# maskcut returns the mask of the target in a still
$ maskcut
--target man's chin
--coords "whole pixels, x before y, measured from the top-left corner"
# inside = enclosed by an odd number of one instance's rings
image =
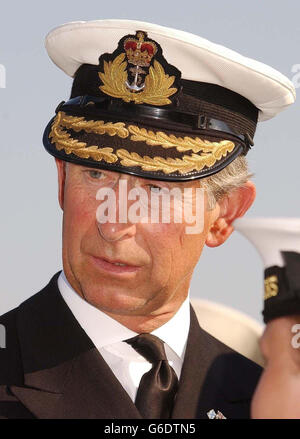
[[[145,307],[147,303],[147,299],[139,296],[138,298],[136,295],[137,290],[131,291],[118,291],[117,289],[113,290],[111,288],[107,289],[102,287],[101,289],[89,288],[83,288],[83,295],[86,301],[101,311],[106,313],[110,315],[141,315],[142,311]]]

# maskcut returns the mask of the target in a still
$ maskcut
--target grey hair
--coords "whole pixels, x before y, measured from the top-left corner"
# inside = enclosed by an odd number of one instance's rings
[[[211,176],[204,178],[200,180],[200,187],[204,188],[207,192],[208,196],[208,203],[210,208],[214,207],[215,203],[227,195],[232,191],[241,187],[254,175],[249,172],[248,164],[245,156],[238,156],[237,158],[221,171]]]

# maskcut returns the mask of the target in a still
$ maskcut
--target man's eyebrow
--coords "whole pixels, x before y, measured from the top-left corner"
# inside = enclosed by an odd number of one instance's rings
[[[99,171],[103,171],[102,169],[93,167],[85,166],[81,166],[83,170],[90,170]]]

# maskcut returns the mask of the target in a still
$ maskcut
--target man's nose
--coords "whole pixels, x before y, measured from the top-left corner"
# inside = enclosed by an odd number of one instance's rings
[[[124,177],[121,179],[119,179],[118,183],[113,188],[115,196],[115,202],[112,208],[115,211],[113,216],[116,220],[112,222],[110,218],[106,222],[98,221],[97,222],[98,231],[103,239],[109,242],[117,241],[133,237],[136,233],[136,224],[130,222],[128,218],[128,178]]]
[[[98,230],[101,236],[105,241],[110,242],[118,241],[131,238],[131,237],[135,236],[136,232],[136,225],[129,223],[125,224],[117,223],[111,223],[109,222],[100,224],[102,223],[97,222]]]

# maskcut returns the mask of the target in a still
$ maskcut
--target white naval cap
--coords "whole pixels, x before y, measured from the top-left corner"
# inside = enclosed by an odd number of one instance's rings
[[[239,218],[234,223],[235,229],[242,233],[256,248],[263,260],[264,264],[264,305],[263,314],[264,322],[267,323],[271,320],[281,317],[300,314],[300,218]]]
[[[254,246],[260,255],[263,261],[265,267],[277,266],[281,267],[284,266],[284,262],[281,251],[292,251],[300,253],[300,218],[281,218],[277,217],[273,218],[261,217],[263,218],[238,218],[234,223],[234,228],[247,238]]]
[[[262,63],[243,56],[238,53],[227,48],[190,33],[150,23],[130,20],[111,19],[107,20],[81,21],[68,23],[57,27],[48,33],[45,44],[48,54],[55,64],[67,74],[72,77],[82,64],[88,64],[97,65],[101,54],[114,51],[119,41],[124,35],[135,33],[138,29],[147,32],[148,37],[158,42],[163,50],[164,57],[180,70],[184,79],[215,84],[233,91],[246,98],[259,109],[258,121],[262,121],[270,119],[295,101],[295,88],[289,79],[276,70]]]
[[[46,36],[46,48],[50,57],[57,66],[74,79],[70,99],[57,107],[56,114],[46,127],[43,139],[44,146],[50,154],[60,159],[74,163],[164,181],[187,181],[207,177],[221,171],[238,157],[246,155],[254,144],[253,140],[258,120],[270,119],[295,101],[295,88],[288,78],[270,67],[192,34],[148,23],[128,20],[98,20],[87,22],[73,22],[57,27]]]

